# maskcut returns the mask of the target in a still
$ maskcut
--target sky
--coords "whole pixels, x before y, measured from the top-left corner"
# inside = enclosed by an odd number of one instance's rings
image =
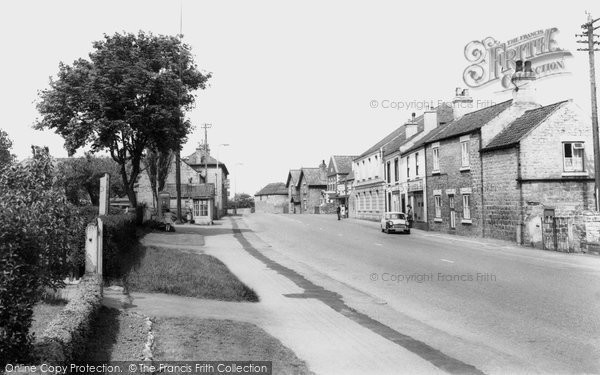
[[[407,120],[413,112],[422,113],[422,104],[451,100],[456,87],[466,87],[462,73],[470,64],[465,57],[465,46],[472,41],[492,37],[502,42],[542,29],[558,28],[555,39],[559,47],[572,52],[573,56],[565,59],[565,74],[537,80],[538,100],[543,105],[571,98],[587,113],[591,113],[588,54],[577,50],[576,37],[589,12],[596,18],[600,17],[600,1],[573,1],[558,4],[540,1],[510,1],[483,3],[479,1],[402,2],[373,0],[355,1],[148,1],[21,1],[12,0],[0,2],[0,40],[3,51],[0,68],[4,72],[0,92],[0,128],[6,131],[14,142],[13,151],[19,158],[29,157],[31,144],[48,146],[53,156],[66,157],[62,138],[49,130],[39,131],[31,128],[38,115],[35,105],[39,91],[48,87],[49,78],[57,73],[59,61],[70,64],[76,59],[89,56],[93,41],[102,39],[103,34],[144,31],[175,36],[179,31],[181,6],[184,40],[191,46],[198,68],[213,74],[206,90],[197,91],[196,107],[186,115],[195,126],[181,155],[191,154],[203,139],[202,123],[213,124],[207,135],[212,154],[226,164],[231,174],[231,190],[253,194],[269,182],[285,182],[289,169],[317,166],[332,155],[359,155]],[[476,103],[496,103],[510,98],[512,94],[496,82],[469,91]]]

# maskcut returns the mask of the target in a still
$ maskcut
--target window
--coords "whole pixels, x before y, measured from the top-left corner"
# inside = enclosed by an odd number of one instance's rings
[[[391,183],[391,163],[389,160],[386,164],[386,179],[388,183]]]
[[[467,140],[461,142],[461,153],[462,159],[461,157],[462,162],[461,165],[464,169],[465,168],[470,166],[469,149],[469,141]]]
[[[208,216],[208,205],[209,201],[207,200],[195,200],[193,204],[194,204],[194,216]]]
[[[407,156],[406,161],[406,165],[407,179],[410,178],[410,156],[411,155]]]
[[[437,218],[441,218],[441,197],[440,195],[436,195],[435,197],[434,195],[435,214],[436,219]]]
[[[418,178],[419,175],[419,152],[415,153],[415,174]]]
[[[463,219],[471,219],[470,204],[470,195],[468,194],[464,194],[463,196],[462,194],[463,212]]]
[[[373,208],[377,211],[379,211],[379,194],[378,189],[375,194],[375,208]]]
[[[399,160],[400,159],[396,158],[394,160],[394,170],[395,182],[398,182],[399,180]]]
[[[584,142],[578,142],[576,143],[563,143],[564,157],[564,171],[571,172],[579,172],[584,171],[584,165],[583,161],[584,153]]]
[[[435,147],[432,151],[433,151],[433,171],[438,171],[440,170],[439,159],[439,147]]]
[[[373,208],[373,197],[372,192],[369,192],[369,193],[368,210],[372,210]]]

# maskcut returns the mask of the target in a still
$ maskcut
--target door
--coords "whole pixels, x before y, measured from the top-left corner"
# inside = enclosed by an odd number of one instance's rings
[[[449,195],[449,199],[450,217],[450,229],[455,229],[456,227],[456,220],[455,203],[455,199],[454,195]]]

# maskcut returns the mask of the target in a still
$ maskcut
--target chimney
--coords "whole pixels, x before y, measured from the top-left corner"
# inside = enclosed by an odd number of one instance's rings
[[[426,134],[433,130],[438,126],[437,109],[433,109],[429,108],[424,113],[424,133]]]
[[[411,119],[405,124],[405,134],[407,139],[413,136],[417,133],[417,129],[418,125],[416,121],[416,114],[412,113]]]
[[[326,165],[324,160],[322,160],[322,162],[319,167],[321,169],[325,171],[327,170],[327,165]]]
[[[473,111],[473,99],[469,95],[468,89],[461,89],[459,86],[455,91],[455,96],[452,101],[453,113],[454,120],[457,120],[464,116],[465,114]]]
[[[536,76],[532,68],[531,61],[523,61],[519,60],[516,61],[515,72],[511,78],[511,82],[513,85],[513,105],[526,106],[526,107],[533,106],[537,106],[536,86],[535,82],[536,80]]]

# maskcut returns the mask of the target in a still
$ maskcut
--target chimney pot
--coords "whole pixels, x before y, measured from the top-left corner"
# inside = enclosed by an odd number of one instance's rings
[[[523,62],[522,60],[518,60],[514,63],[516,64],[515,68],[515,72],[519,72],[523,71]]]

